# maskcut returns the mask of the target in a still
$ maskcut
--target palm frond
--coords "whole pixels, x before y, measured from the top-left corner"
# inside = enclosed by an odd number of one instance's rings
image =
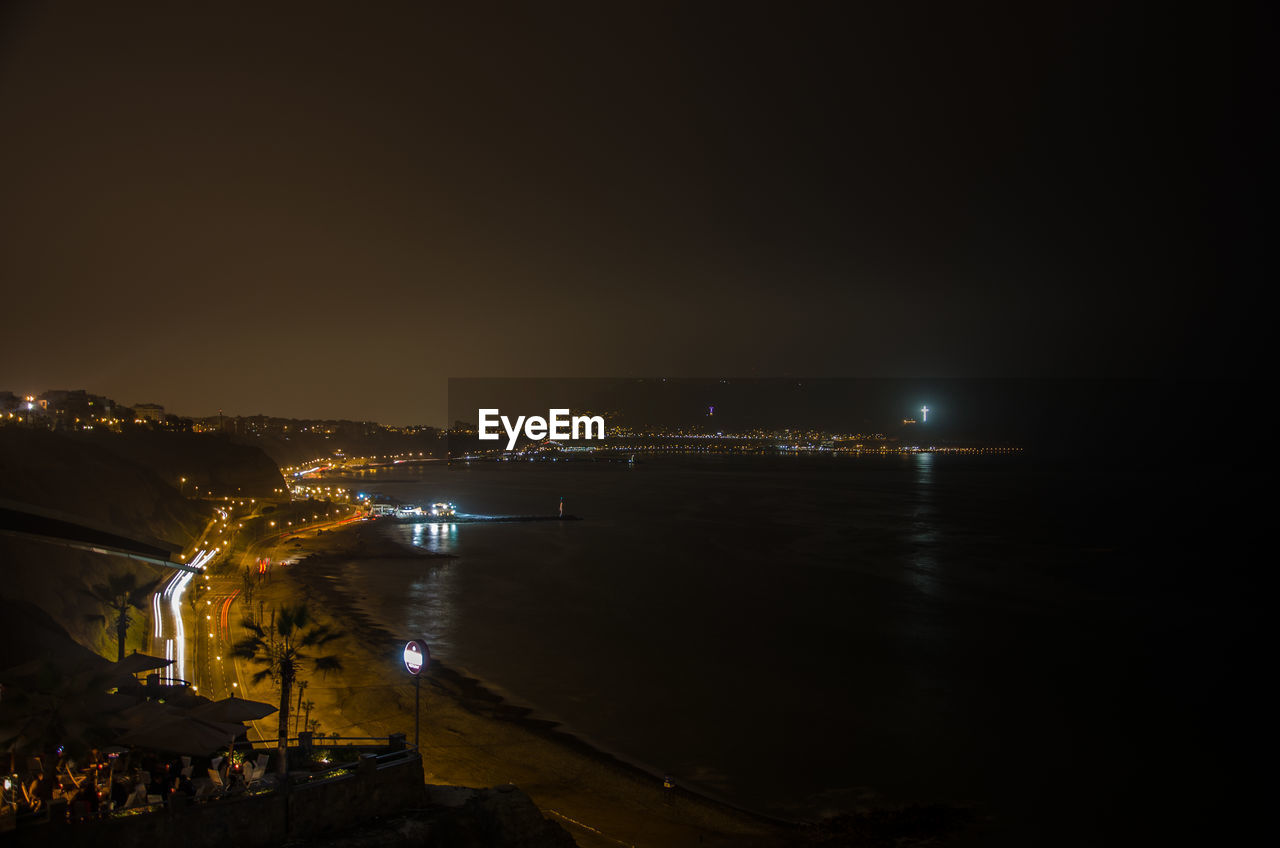
[[[321,626],[310,630],[305,633],[298,643],[300,647],[312,647],[324,645],[340,637],[341,634],[333,631],[326,626]]]
[[[262,639],[256,636],[250,636],[242,639],[235,643],[232,648],[232,654],[238,658],[251,659],[256,657],[265,646],[265,644]]]
[[[332,671],[340,671],[344,668],[341,659],[335,655],[329,655],[315,658],[312,662],[315,669],[327,677],[327,672]]]

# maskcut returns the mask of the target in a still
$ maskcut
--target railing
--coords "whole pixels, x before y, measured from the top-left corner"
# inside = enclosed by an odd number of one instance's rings
[[[320,769],[293,769],[288,773],[287,781],[289,788],[317,785],[328,781],[358,775],[365,760],[372,760],[374,770],[397,767],[418,757],[416,746],[406,742],[404,734],[395,734],[385,737],[326,737],[316,739],[305,733],[297,737],[287,737],[287,754],[292,760],[318,752],[332,752],[331,763]],[[142,804],[125,809],[101,810],[95,815],[79,815],[72,805],[64,801],[51,802],[43,812],[19,814],[16,818],[17,827],[46,824],[69,816],[78,821],[120,821],[188,806],[198,806],[242,798],[264,796],[278,791],[283,787],[275,780],[239,787],[237,791],[191,797],[171,793],[161,803]],[[259,746],[234,749],[243,753],[245,762],[260,754],[277,755],[277,746]]]

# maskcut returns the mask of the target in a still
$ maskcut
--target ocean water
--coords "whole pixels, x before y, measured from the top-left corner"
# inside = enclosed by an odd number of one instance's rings
[[[1206,494],[1223,481],[1116,464],[1039,466],[1026,459],[919,454],[886,458],[654,458],[636,465],[575,463],[437,465],[337,478],[357,489],[418,503],[448,499],[470,514],[553,514],[562,496],[577,522],[422,525],[385,523],[393,538],[457,558],[426,564],[383,560],[348,565],[344,583],[391,632],[426,638],[435,656],[608,751],[734,803],[785,818],[804,819],[878,803],[945,802],[971,804],[1005,831],[1073,845],[1186,819],[1186,803],[1219,797],[1204,775],[1242,756],[1223,734],[1221,693],[1232,688],[1230,652],[1254,638],[1251,620],[1234,615],[1230,575],[1244,566],[1218,531],[1241,511],[1221,500],[1206,513]]]

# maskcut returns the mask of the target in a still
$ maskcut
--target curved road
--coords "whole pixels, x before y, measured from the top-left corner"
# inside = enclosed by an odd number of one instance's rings
[[[275,562],[289,553],[278,551],[287,539],[350,522],[351,515],[299,529],[291,527],[249,545],[241,551],[231,554],[233,538],[240,522],[225,508],[219,507],[218,512],[192,548],[191,564],[203,567],[201,575],[179,572],[170,577],[153,596],[153,652],[158,654],[163,641],[165,657],[174,660],[170,677],[191,681],[194,691],[212,700],[243,695],[245,680],[249,673],[231,654],[233,644],[245,635],[239,623],[244,613],[235,603],[242,593],[244,568],[256,574],[256,563],[264,556]],[[274,743],[277,731],[277,718],[270,716],[263,720],[248,723],[250,741]],[[194,610],[185,597],[191,581],[199,579],[205,587]],[[236,567],[222,567],[215,575],[210,569],[224,553],[230,553]]]

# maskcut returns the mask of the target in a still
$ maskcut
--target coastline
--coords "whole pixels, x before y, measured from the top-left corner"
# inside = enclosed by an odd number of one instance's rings
[[[543,813],[569,830],[580,845],[692,846],[717,845],[769,846],[805,842],[801,826],[768,818],[683,787],[664,791],[662,778],[603,750],[493,693],[480,682],[433,658],[422,689],[421,740],[427,783],[483,787],[513,783],[532,797]],[[449,560],[453,557],[405,547],[381,535],[373,525],[357,525],[319,536],[302,537],[296,564],[277,570],[259,595],[269,604],[306,599],[317,619],[346,633],[335,649],[344,659],[344,671],[310,680],[305,699],[316,702],[310,717],[320,720],[320,732],[354,736],[383,736],[400,731],[413,738],[413,687],[398,658],[405,638],[390,633],[360,609],[358,602],[343,592],[328,568],[354,559],[396,559]],[[274,703],[279,696],[260,686],[251,696]]]

